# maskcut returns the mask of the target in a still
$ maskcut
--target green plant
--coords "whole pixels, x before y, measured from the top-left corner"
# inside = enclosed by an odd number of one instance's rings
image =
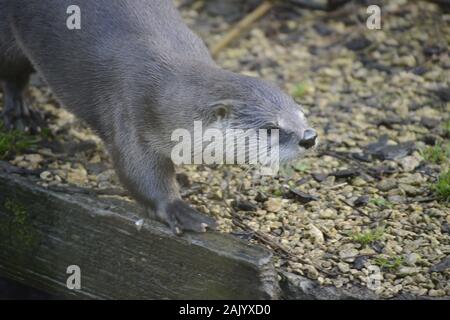
[[[444,201],[450,202],[450,169],[448,169],[448,170],[440,175],[437,181],[432,187],[432,188],[439,198]]]
[[[305,80],[304,82],[298,83],[294,88],[292,92],[292,96],[295,98],[300,98],[304,97],[307,93],[309,89],[309,85]]]
[[[435,146],[425,148],[421,152],[422,157],[427,161],[433,163],[439,164],[445,162],[450,156],[450,143],[445,144],[447,145],[440,144],[436,144]]]
[[[380,267],[380,268],[387,269],[395,270],[399,268],[403,263],[404,259],[400,256],[395,256],[397,257],[389,258],[379,257],[375,258],[374,263]]]
[[[291,167],[295,168],[293,169],[299,172],[303,173],[309,170],[310,168],[311,167],[307,164],[302,162],[298,162],[296,163]]]
[[[13,130],[9,131],[3,128],[3,124],[0,123],[0,160],[5,159],[14,154],[22,153],[26,150],[34,147],[38,141],[38,138],[29,135],[25,133],[18,130]]]
[[[450,138],[450,119],[448,119],[448,120],[444,122],[443,127],[443,136],[449,138]]]
[[[350,234],[351,237],[354,242],[357,242],[363,245],[367,245],[372,243],[383,238],[384,230],[380,228],[379,228],[372,230],[368,230],[364,232],[354,233]]]
[[[383,198],[374,198],[369,201],[369,203],[371,203],[377,206],[377,207],[384,208],[390,208],[394,205],[391,202]]]

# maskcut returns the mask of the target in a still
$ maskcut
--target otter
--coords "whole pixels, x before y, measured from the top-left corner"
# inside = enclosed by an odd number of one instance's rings
[[[100,136],[113,160],[114,167],[122,184],[145,210],[150,217],[164,222],[177,234],[187,231],[202,232],[216,227],[216,221],[202,214],[181,199],[173,163],[170,158],[171,134],[176,128],[191,128],[197,120],[216,128],[218,120],[242,128],[279,128],[281,157],[294,158],[315,145],[317,134],[308,124],[301,107],[290,97],[274,85],[259,79],[226,71],[215,63],[203,41],[186,26],[172,1],[166,0],[60,0],[56,1],[0,0],[0,74],[4,95],[3,119],[8,128],[31,128],[38,119],[23,98],[30,74],[36,71],[52,91],[63,106],[83,120]],[[68,7],[77,4],[81,10],[81,29],[70,30],[66,24]]]

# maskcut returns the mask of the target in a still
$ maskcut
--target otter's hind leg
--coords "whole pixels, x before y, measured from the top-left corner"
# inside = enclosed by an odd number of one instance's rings
[[[35,72],[29,60],[18,45],[10,29],[5,16],[0,13],[0,81],[3,92],[3,109],[1,115],[7,129],[17,129],[25,131],[37,131],[41,123],[41,117],[36,111],[32,110],[30,106],[26,104],[25,97],[25,92],[31,73]]]
[[[10,130],[13,129],[35,133],[39,131],[43,121],[41,115],[27,104],[25,98],[25,92],[29,79],[30,73],[24,73],[14,76],[1,79],[3,91],[3,98],[4,102],[2,116],[6,129]]]

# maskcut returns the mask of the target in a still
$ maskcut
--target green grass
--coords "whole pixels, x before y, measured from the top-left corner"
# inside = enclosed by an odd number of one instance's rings
[[[434,146],[425,148],[421,152],[422,157],[428,162],[439,164],[443,163],[449,159],[450,155],[450,143],[448,143],[444,145],[442,144],[438,144]]]
[[[291,167],[295,168],[293,169],[301,173],[304,173],[310,169],[310,168],[309,164],[304,163],[300,162],[297,162]]]
[[[380,268],[394,270],[398,269],[403,263],[404,261],[403,257],[399,256],[398,256],[391,258],[387,258],[379,257],[375,258],[374,263],[380,267]]]
[[[371,203],[378,207],[383,208],[390,208],[394,205],[391,202],[383,198],[375,198],[370,200],[369,203]]]
[[[378,240],[382,239],[384,234],[384,230],[380,228],[377,229],[364,231],[365,232],[354,233],[350,234],[351,237],[353,241],[359,243],[363,245],[368,245]]]
[[[443,173],[439,176],[438,180],[432,187],[433,190],[440,199],[447,202],[450,202],[450,169],[447,170],[447,171]]]
[[[447,138],[450,138],[450,119],[445,122],[444,121],[443,128],[443,136]]]
[[[307,93],[309,89],[309,85],[305,80],[304,82],[298,83],[294,88],[292,91],[292,96],[295,98],[303,98]]]
[[[35,147],[37,142],[39,141],[39,138],[31,136],[23,132],[16,130],[9,131],[5,130],[2,123],[0,123],[0,160],[5,159],[13,155],[22,153],[26,150]]]

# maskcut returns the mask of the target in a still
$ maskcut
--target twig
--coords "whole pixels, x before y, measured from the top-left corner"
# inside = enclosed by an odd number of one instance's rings
[[[348,183],[346,182],[339,184],[331,186],[332,187],[327,188],[328,190],[332,190],[337,189],[344,186],[348,185]]]
[[[246,16],[239,22],[212,48],[211,52],[213,57],[217,57],[217,55],[235,39],[246,30],[255,22],[269,12],[269,10],[273,7],[273,3],[270,1],[265,1],[259,5],[255,10]]]
[[[193,186],[189,189],[182,192],[181,193],[181,197],[183,198],[188,197],[193,194],[195,194],[202,190],[203,187],[200,185],[196,185],[198,186]]]
[[[341,199],[338,198],[339,201],[352,208],[362,215],[371,218],[367,213],[362,210],[358,208],[352,204],[345,200]]]
[[[252,233],[257,240],[269,246],[272,250],[281,252],[281,254],[292,261],[299,262],[306,265],[312,265],[321,272],[330,276],[334,276],[334,274],[322,268],[295,255],[287,248],[281,244],[271,239],[269,236],[262,232],[254,230],[242,221],[242,219],[237,213],[233,207],[226,202],[224,196],[223,201],[224,205],[230,209],[231,215],[233,217],[232,222],[238,227],[245,231]],[[227,182],[227,189],[229,189],[229,186]],[[228,195],[228,190],[226,192]]]

